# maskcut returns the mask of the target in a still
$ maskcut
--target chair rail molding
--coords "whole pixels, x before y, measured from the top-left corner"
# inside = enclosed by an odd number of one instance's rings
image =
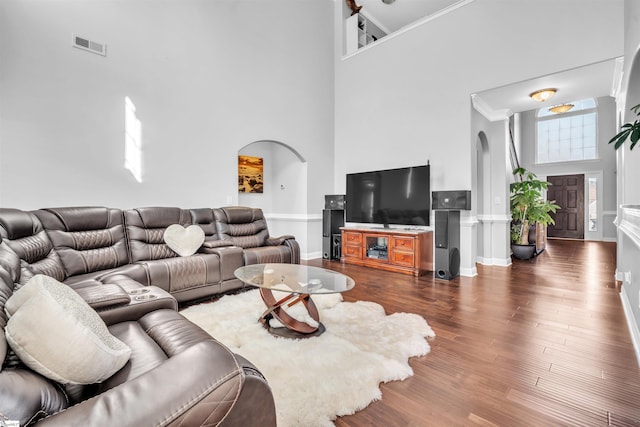
[[[322,221],[322,214],[303,214],[281,213],[264,213],[264,217],[267,219],[280,220],[292,221],[297,222],[311,222]]]
[[[640,247],[640,205],[622,205],[620,208],[621,215],[613,222],[618,226],[618,229],[624,233],[639,249]]]
[[[512,219],[510,215],[502,214],[492,214],[488,215],[478,215],[477,218],[479,222],[496,223],[506,223],[508,222]]]

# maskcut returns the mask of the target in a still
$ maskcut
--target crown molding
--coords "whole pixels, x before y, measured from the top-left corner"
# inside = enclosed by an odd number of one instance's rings
[[[509,109],[502,109],[496,110],[491,107],[481,98],[476,94],[471,95],[472,104],[475,110],[485,117],[488,121],[494,122],[504,120],[509,118],[514,113]]]
[[[612,85],[610,93],[611,96],[617,99],[621,89],[624,72],[624,57],[619,57],[615,59],[614,70],[612,78]]]

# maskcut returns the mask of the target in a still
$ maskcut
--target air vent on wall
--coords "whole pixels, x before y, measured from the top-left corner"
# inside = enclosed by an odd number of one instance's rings
[[[104,56],[106,56],[106,44],[96,42],[73,34],[72,37],[72,46],[81,49]]]

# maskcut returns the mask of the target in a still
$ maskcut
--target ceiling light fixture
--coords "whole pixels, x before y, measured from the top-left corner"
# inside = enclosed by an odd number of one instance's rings
[[[547,100],[553,96],[557,91],[557,89],[553,88],[544,88],[546,89],[542,89],[532,92],[529,96],[533,99],[540,102],[543,102]]]
[[[382,0],[383,3],[387,4],[391,4],[395,2],[395,0]]]
[[[567,112],[571,110],[574,106],[574,104],[562,104],[550,107],[549,110],[553,113],[558,114]]]

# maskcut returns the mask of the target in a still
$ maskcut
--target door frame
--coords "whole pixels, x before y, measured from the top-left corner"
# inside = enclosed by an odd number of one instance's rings
[[[596,240],[600,241],[603,240],[603,229],[604,225],[603,220],[603,170],[598,171],[584,172],[585,197],[584,222],[585,226],[584,233],[584,240]],[[596,178],[596,199],[597,207],[596,211],[598,220],[598,226],[596,232],[589,231],[589,211],[588,207],[589,193],[588,194],[589,186],[588,184],[589,178]]]
[[[584,174],[584,190],[585,198],[583,210],[584,228],[584,241],[591,240],[603,241],[603,212],[604,214],[603,205],[604,201],[603,192],[603,170],[596,170],[594,171],[567,171],[551,173],[551,176],[574,175]],[[598,222],[598,230],[595,232],[588,231],[589,218],[588,215],[588,181],[589,177],[595,177],[597,180],[596,194]],[[549,174],[545,175],[539,175],[539,179],[546,181],[549,175]],[[542,195],[545,200],[547,199],[547,192],[545,189]]]

